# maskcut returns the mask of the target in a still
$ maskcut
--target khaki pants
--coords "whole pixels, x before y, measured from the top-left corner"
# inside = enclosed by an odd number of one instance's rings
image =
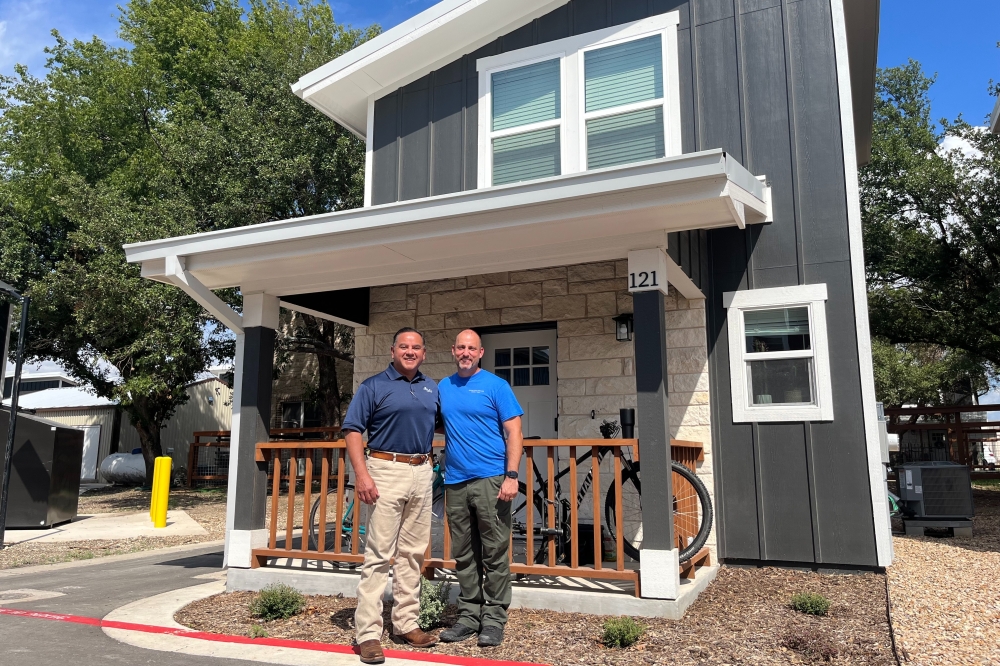
[[[418,627],[420,578],[426,549],[430,539],[433,472],[429,463],[417,466],[371,458],[367,462],[368,470],[378,489],[379,497],[369,515],[366,531],[365,557],[357,593],[358,601],[355,615],[356,639],[359,644],[367,640],[380,640],[383,632],[383,598],[390,570],[390,559],[394,557],[392,622],[395,633],[404,634]]]
[[[489,626],[504,628],[507,622],[507,610],[511,602],[511,585],[509,565],[509,549],[512,518],[510,501],[503,502],[497,498],[504,476],[471,480],[446,486],[445,501],[452,543],[452,554],[456,562],[456,574],[460,587],[458,602],[458,623],[476,631]]]

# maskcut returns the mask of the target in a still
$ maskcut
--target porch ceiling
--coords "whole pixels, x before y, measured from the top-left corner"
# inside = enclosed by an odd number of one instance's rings
[[[471,191],[124,246],[129,263],[141,263],[143,277],[175,284],[178,269],[208,289],[239,286],[245,293],[262,292],[278,296],[540,267],[625,257],[630,250],[666,245],[667,232],[761,223],[767,220],[769,193],[762,183],[723,151],[713,150],[647,162]]]

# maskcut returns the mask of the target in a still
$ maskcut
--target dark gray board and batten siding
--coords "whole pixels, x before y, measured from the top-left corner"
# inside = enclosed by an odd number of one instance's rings
[[[680,13],[678,36],[684,153],[721,147],[755,174],[766,175],[772,187],[774,223],[750,228],[674,233],[669,237],[669,253],[706,293],[719,556],[730,561],[761,561],[874,568],[877,561],[865,438],[849,252],[846,195],[831,0],[573,0],[567,4],[375,102],[372,204],[379,204],[477,188],[477,59],[674,10]],[[732,424],[727,331],[722,296],[725,291],[822,282],[828,285],[827,310],[836,420],[828,423]]]

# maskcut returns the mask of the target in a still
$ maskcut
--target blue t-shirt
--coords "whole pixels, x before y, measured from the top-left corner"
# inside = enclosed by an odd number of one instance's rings
[[[506,445],[503,427],[504,422],[524,414],[510,386],[505,380],[485,370],[480,370],[469,378],[462,378],[457,373],[442,380],[438,386],[446,435],[445,484],[455,484],[470,480],[499,476],[506,472]]]
[[[411,383],[390,364],[386,370],[367,379],[362,383],[350,404],[342,426],[343,430],[361,433],[369,431],[368,447],[374,450],[405,454],[429,454],[431,450],[439,405],[437,385],[433,381],[418,371]]]

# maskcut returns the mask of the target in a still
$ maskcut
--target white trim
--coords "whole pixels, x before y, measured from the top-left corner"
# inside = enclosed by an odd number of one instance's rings
[[[680,594],[679,563],[679,552],[676,548],[670,550],[648,549],[643,548],[642,553],[642,565],[640,569],[640,586],[642,598],[677,600]]]
[[[728,309],[727,317],[729,344],[731,395],[734,423],[753,422],[830,421],[834,418],[825,303],[827,299],[826,284],[806,285],[727,292],[723,296],[724,307]],[[812,404],[786,404],[754,405],[750,399],[749,378],[746,366],[750,360],[812,358],[814,393]],[[743,312],[791,306],[808,307],[811,345],[809,350],[760,353],[747,353],[744,346],[745,332]]]
[[[230,556],[233,551],[231,547],[231,536],[234,531],[236,506],[240,488],[237,483],[238,477],[238,460],[243,371],[245,352],[245,334],[241,332],[236,334],[234,361],[234,374],[232,400],[232,411],[230,433],[236,433],[236,437],[230,437],[230,450],[227,489],[226,518],[226,525],[223,568],[230,566]],[[234,560],[244,561],[242,552]]]
[[[242,316],[231,308],[189,272],[186,269],[186,257],[174,255],[164,257],[164,276],[166,281],[178,287],[206,309],[237,335],[242,334],[243,322]]]
[[[368,130],[365,139],[366,144],[365,165],[364,201],[363,205],[366,207],[372,206],[373,178],[373,157],[374,116],[375,96],[370,96],[368,100],[367,121]]]
[[[279,324],[280,309],[278,297],[261,292],[243,294],[243,320],[244,328],[261,327],[276,330]]]
[[[279,303],[280,307],[284,308],[291,311],[295,311],[304,314],[310,315],[317,318],[345,325],[354,328],[360,328],[366,325],[341,318],[330,315],[326,313],[311,309],[306,307],[280,300]]]
[[[887,567],[893,562],[893,549],[885,478],[886,470],[882,464],[876,406],[863,248],[859,183],[856,156],[855,135],[845,12],[843,0],[831,0],[837,70],[846,190],[850,255],[863,415],[878,566]]]
[[[612,27],[545,43],[477,60],[479,76],[477,187],[492,187],[492,139],[554,126],[560,126],[560,154],[562,175],[586,171],[586,120],[640,109],[662,106],[664,110],[664,139],[665,157],[681,154],[679,67],[676,32],[680,14],[675,11]],[[661,54],[663,59],[664,93],[663,98],[587,113],[583,104],[584,79],[583,52],[645,38],[657,34],[662,36]],[[560,83],[561,105],[559,119],[498,131],[492,131],[492,75],[499,72],[551,60],[560,58]]]
[[[1000,134],[1000,99],[998,99],[992,111],[990,121],[990,129],[995,134]]]

